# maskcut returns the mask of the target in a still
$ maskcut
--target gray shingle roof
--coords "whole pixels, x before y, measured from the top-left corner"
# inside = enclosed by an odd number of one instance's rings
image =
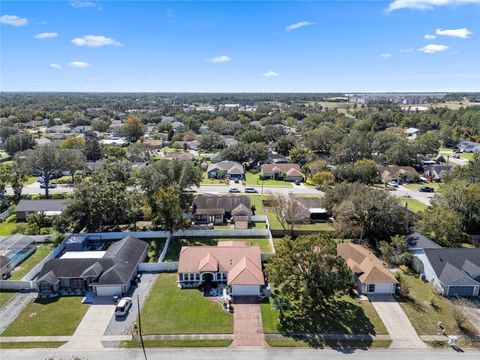
[[[197,210],[204,209],[222,209],[225,211],[230,212],[238,206],[238,205],[243,204],[246,208],[251,209],[251,202],[249,196],[224,195],[220,196],[211,194],[198,195],[194,200],[194,206]]]
[[[51,211],[63,211],[66,206],[65,200],[51,199],[43,199],[39,200],[21,200],[15,208],[14,212],[24,212],[24,211],[28,212]]]
[[[442,248],[441,246],[432,240],[428,238],[422,234],[416,232],[416,233],[411,234],[406,237],[406,240],[410,249],[417,248],[429,249]]]

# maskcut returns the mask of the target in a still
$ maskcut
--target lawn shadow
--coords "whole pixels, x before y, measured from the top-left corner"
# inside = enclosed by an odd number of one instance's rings
[[[367,348],[372,345],[373,337],[376,334],[374,326],[366,315],[361,307],[350,302],[341,299],[316,308],[309,308],[305,307],[291,310],[286,315],[284,321],[280,322],[278,329],[280,333],[293,338],[299,338],[304,341],[312,348],[323,348],[327,346],[337,345],[334,348],[346,350],[352,348],[352,341],[348,335],[370,335],[372,338],[362,340],[361,347]],[[346,336],[339,340],[334,340],[326,339],[323,334],[341,334]]]

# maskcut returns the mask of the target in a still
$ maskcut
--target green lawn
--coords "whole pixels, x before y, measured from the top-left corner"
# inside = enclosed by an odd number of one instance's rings
[[[244,182],[245,185],[250,185],[261,186],[263,182],[263,186],[266,187],[292,187],[292,183],[287,181],[274,180],[270,179],[264,180],[265,181],[260,180],[259,178],[260,174],[259,173],[255,174],[248,172],[245,175],[246,178]]]
[[[0,308],[2,308],[16,293],[17,292],[4,291],[0,291]]]
[[[6,219],[0,223],[0,236],[11,235],[17,225],[16,220],[16,216],[17,215],[13,214]]]
[[[20,280],[31,270],[42,260],[49,254],[54,250],[54,245],[50,244],[37,244],[37,250],[15,268],[10,279],[13,280]]]
[[[73,334],[90,305],[80,303],[82,297],[62,297],[54,299],[38,299],[29,304],[1,335],[2,336],[68,336]]]
[[[428,283],[421,280],[415,273],[401,274],[410,287],[410,297],[407,299],[399,299],[399,303],[409,318],[413,326],[419,335],[440,335],[443,331],[436,325],[440,320],[447,330],[447,334],[459,334],[461,333],[456,324],[451,311],[451,301],[447,298],[435,294],[435,308],[431,304],[431,300],[434,295],[432,286]]]
[[[411,210],[416,213],[423,211],[428,208],[428,206],[416,199],[410,198],[402,198],[400,199],[399,200],[401,205],[403,206],[407,205],[407,208]]]
[[[20,349],[41,348],[57,348],[65,344],[67,342],[63,341],[39,341],[37,342],[0,342],[0,349]]]
[[[259,195],[248,195],[250,199],[252,207],[253,206],[255,206],[255,215],[265,215],[264,207],[262,201],[263,197]]]
[[[196,289],[178,289],[176,282],[178,274],[159,274],[147,300],[141,311],[141,317],[143,334],[200,334],[227,333],[229,334],[233,332],[233,314],[223,310],[220,304],[205,298],[201,292]]]
[[[229,347],[233,340],[147,340],[143,342],[145,347]],[[119,345],[122,347],[141,347],[142,343],[138,341],[124,341]]]
[[[226,181],[222,179],[210,178],[208,178],[208,176],[206,172],[204,172],[203,175],[201,182],[201,185],[227,185]]]
[[[440,148],[439,153],[442,155],[448,155],[452,156],[453,154],[453,149],[451,148]],[[457,155],[461,157],[469,160],[473,160],[474,153],[465,153],[461,152],[463,153],[458,153],[454,154]]]
[[[328,222],[320,223],[298,224],[294,226],[294,230],[307,230],[327,232],[335,230],[332,224]],[[270,224],[272,230],[283,230],[281,224],[274,214],[273,209],[267,209],[267,213]]]
[[[372,305],[369,301],[359,301],[346,296],[334,300],[324,309],[320,309],[316,312],[309,314],[308,320],[299,317],[295,318],[296,314],[287,314],[287,319],[284,326],[280,326],[278,312],[271,305],[271,299],[265,300],[261,303],[261,309],[264,333],[333,333],[356,334],[387,335],[388,333],[383,323]]]
[[[262,252],[272,252],[268,238],[219,238],[199,237],[195,238],[191,237],[192,238],[176,238],[171,240],[171,241],[164,260],[167,261],[178,261],[180,252],[182,246],[216,246],[219,241],[245,241],[249,245],[254,245],[259,246]]]

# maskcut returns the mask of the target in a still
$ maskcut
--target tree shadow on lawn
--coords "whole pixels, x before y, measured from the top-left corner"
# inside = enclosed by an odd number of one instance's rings
[[[291,310],[285,317],[284,321],[280,322],[278,330],[283,334],[290,337],[300,339],[306,342],[310,347],[317,348],[323,348],[326,346],[334,347],[338,350],[348,352],[352,350],[352,347],[359,348],[367,348],[371,346],[373,342],[373,338],[363,340],[358,342],[358,346],[352,344],[357,342],[350,339],[346,336],[340,340],[332,340],[323,338],[321,334],[369,335],[373,337],[376,333],[374,326],[366,315],[361,307],[350,302],[341,299],[317,308],[310,308],[306,307]]]
[[[395,298],[397,302],[407,304],[411,306],[414,311],[424,313],[426,312],[425,306],[412,297],[410,296],[395,296]],[[437,306],[438,310],[440,310],[442,308],[439,306]],[[434,310],[437,310],[437,309],[434,308]]]

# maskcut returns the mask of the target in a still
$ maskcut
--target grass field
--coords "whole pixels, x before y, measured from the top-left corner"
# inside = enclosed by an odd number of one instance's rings
[[[13,280],[20,280],[31,270],[42,260],[49,254],[54,250],[54,246],[51,244],[37,244],[37,250],[15,268],[10,279]]]
[[[428,208],[428,206],[416,199],[410,198],[403,198],[399,199],[399,201],[402,206],[408,205],[406,207],[416,213],[423,211]]]
[[[454,154],[453,152],[454,149],[452,148],[441,148],[440,147],[439,152],[441,155],[448,155],[452,156]],[[465,153],[461,152],[463,153],[457,153],[454,155],[457,155],[462,158],[470,160],[473,160],[473,153]]]
[[[147,340],[143,342],[145,347],[229,347],[233,340]],[[121,347],[140,347],[142,346],[141,342],[137,341],[125,341],[120,344]]]
[[[292,183],[287,181],[274,180],[270,179],[262,181],[259,178],[260,174],[255,174],[248,172],[245,175],[246,179],[244,182],[245,185],[248,185],[261,186],[263,181],[263,186],[266,187],[292,187]]]
[[[176,284],[177,274],[159,274],[157,279],[148,298],[141,311],[143,334],[198,334],[233,333],[233,315],[223,310],[221,305],[205,298],[201,292],[196,289],[179,289]]]
[[[17,292],[4,291],[0,291],[0,308],[2,308],[16,293]]]
[[[206,172],[204,172],[203,175],[201,182],[201,185],[227,185],[227,183],[222,179],[208,178],[208,176]]]
[[[62,297],[54,299],[38,299],[28,305],[23,310],[20,314],[7,328],[1,335],[6,337],[11,336],[68,336],[73,334],[90,305],[80,303],[83,297]]]
[[[11,235],[17,225],[16,220],[16,216],[17,215],[13,214],[6,219],[0,223],[0,236]]]
[[[358,301],[349,297],[345,296],[331,301],[329,305],[324,309],[318,309],[317,312],[310,314],[308,322],[301,318],[288,318],[296,315],[286,313],[287,319],[284,326],[280,326],[278,312],[272,307],[270,299],[261,303],[261,309],[264,333],[286,333],[286,330],[302,330],[293,332],[300,333],[334,333],[384,335],[388,333],[383,323],[372,305],[369,301]]]
[[[457,326],[451,311],[452,305],[451,301],[447,298],[438,295],[434,295],[433,289],[429,283],[424,282],[412,273],[402,274],[410,288],[410,297],[407,299],[400,299],[399,303],[409,318],[413,326],[419,335],[440,335],[442,331],[437,324],[440,320],[444,325],[448,334],[460,334],[461,332]],[[435,296],[434,302],[435,306],[432,306],[431,299]],[[471,325],[472,330],[475,331]]]
[[[294,230],[307,230],[316,231],[329,232],[334,230],[333,224],[326,222],[324,223],[319,223],[297,224],[294,226]],[[272,230],[284,230],[281,224],[274,214],[272,209],[267,209],[267,213],[270,224]]]
[[[67,342],[61,341],[39,341],[37,342],[0,342],[0,349],[21,349],[42,348],[57,348],[65,344]]]

